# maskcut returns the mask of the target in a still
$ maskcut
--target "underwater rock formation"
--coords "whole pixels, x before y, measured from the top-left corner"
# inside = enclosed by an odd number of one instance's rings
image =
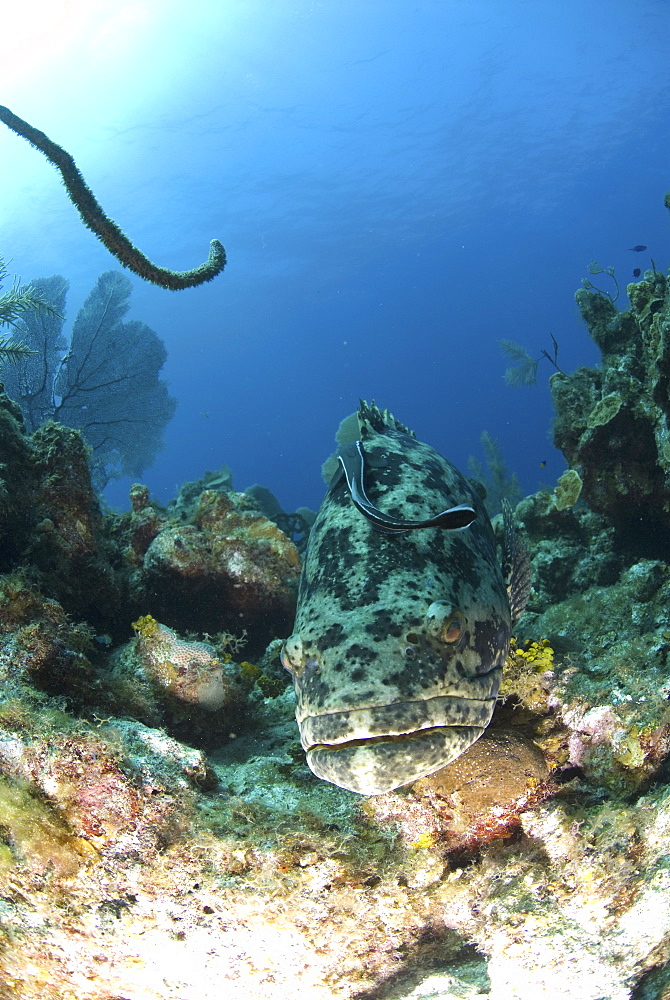
[[[670,323],[670,294],[667,276],[656,270],[646,271],[643,280],[627,285],[631,309],[619,313],[607,296],[586,287],[576,292],[576,300],[590,333],[602,353],[602,368],[579,368],[573,375],[554,374],[550,380],[556,414],[554,441],[584,482],[582,496],[592,510],[605,516],[625,541],[640,554],[669,555],[668,528],[670,517]]]
[[[60,604],[51,598],[45,598],[19,574],[0,575],[0,683],[3,693],[0,714],[9,711],[9,716],[1,715],[5,723],[16,714],[20,717],[25,706],[39,701],[39,691],[71,699],[73,704],[95,703],[98,696],[95,671],[91,662],[93,629],[85,622],[73,622]]]
[[[246,630],[250,639],[249,655],[258,656],[272,638],[286,634],[292,623],[300,568],[300,558],[295,546],[274,523],[258,513],[252,501],[243,494],[206,490],[200,495],[191,523],[169,522],[156,534],[144,553],[135,591],[137,599],[143,593],[146,609],[179,630],[228,631],[236,635]]]
[[[119,609],[121,590],[106,552],[103,534],[103,520],[98,500],[92,487],[85,446],[79,433],[55,423],[47,423],[29,437],[24,432],[20,410],[4,393],[0,393],[0,469],[3,477],[0,486],[0,570],[7,572],[28,564],[32,575],[50,596],[61,602],[66,611],[76,616],[87,618],[95,627],[104,629]]]
[[[605,586],[615,583],[626,563],[617,541],[615,529],[601,516],[594,513],[582,504],[561,509],[557,506],[554,495],[541,491],[522,500],[516,508],[515,517],[522,528],[529,549],[532,575],[532,588],[525,616],[522,620],[522,633],[528,628],[530,615],[543,611],[574,593],[582,593],[593,585]]]
[[[42,717],[43,735],[15,733],[0,740],[0,811],[3,817],[4,839],[11,847],[0,860],[3,875],[18,862],[32,875],[68,876],[103,859],[132,862],[156,856],[157,852],[180,837],[190,824],[195,789],[212,786],[212,772],[200,751],[187,748],[159,732],[128,721],[116,720],[114,727],[87,728],[81,724],[62,729],[52,719],[50,728]],[[34,821],[39,829],[32,831],[27,826]]]
[[[551,657],[551,663],[538,656],[537,662],[511,663],[503,688],[538,713],[533,726],[535,741],[555,758],[556,766],[576,767],[590,786],[607,789],[609,794],[625,799],[647,789],[652,778],[667,771],[670,748],[670,678],[668,667],[670,652],[670,569],[665,562],[642,560],[626,568],[614,585],[592,586],[548,608],[529,622],[533,631],[550,637],[553,644],[564,652]]]
[[[116,676],[101,668],[86,624],[69,622],[61,607],[16,576],[4,576],[0,598],[0,811],[1,979],[15,1000],[71,1000],[109,1000],[109,996],[190,1000],[282,998],[299,990],[311,999],[449,995],[507,1000],[615,998],[658,996],[670,983],[669,909],[670,799],[666,785],[669,745],[670,570],[661,560],[625,561],[612,545],[613,528],[581,505],[558,511],[549,493],[523,500],[517,511],[539,565],[531,608],[515,643],[503,677],[503,700],[486,735],[453,765],[398,792],[366,799],[312,778],[299,746],[292,690],[263,697],[258,686],[230,705],[246,714],[245,726],[230,740],[231,707],[219,705],[223,676],[214,644],[192,641],[151,621],[136,622],[138,637],[112,656],[125,665]],[[140,569],[154,539],[173,523],[140,486],[132,488],[133,509],[111,536]],[[246,519],[243,498],[205,492],[195,528],[246,524],[264,538],[259,514]],[[210,757],[154,727],[181,727],[182,739],[195,741],[210,720]],[[581,568],[581,589],[551,576],[563,557]],[[249,679],[272,669],[280,643],[274,641],[260,667],[246,666]],[[143,696],[157,715],[136,722]],[[196,672],[179,675],[180,655]]]
[[[103,513],[92,485],[86,447],[80,432],[49,421],[31,435],[25,433],[20,410],[4,393],[0,397],[0,573],[24,572],[74,617],[86,620],[97,632],[108,633],[118,641],[131,635],[131,621],[146,613],[154,614],[167,626],[183,631],[247,633],[251,644],[246,655],[258,657],[273,638],[287,634],[292,624],[300,565],[298,550],[277,525],[260,514],[254,500],[244,494],[206,489],[193,498],[189,512],[180,506],[168,511],[151,502],[148,489],[137,483],[130,490],[131,510],[125,513]]]
[[[447,772],[400,792],[367,800],[313,778],[296,754],[291,691],[260,709],[256,731],[230,743],[205,766],[192,751],[137,723],[106,719],[93,731],[69,738],[54,732],[48,742],[7,734],[0,742],[0,801],[6,846],[0,860],[5,946],[0,952],[2,974],[17,1000],[40,998],[103,1000],[113,996],[215,1000],[219,997],[281,999],[298,991],[311,1000],[373,996],[395,1000],[419,996],[485,996],[493,1000],[534,1000],[543,994],[559,1000],[629,1000],[633,984],[657,997],[668,984],[670,796],[663,782],[631,801],[604,795],[586,779],[571,779],[548,797],[538,749],[517,732],[488,731],[493,744],[452,779]],[[453,815],[460,824],[461,850],[453,829]],[[489,752],[496,767],[485,767]]]

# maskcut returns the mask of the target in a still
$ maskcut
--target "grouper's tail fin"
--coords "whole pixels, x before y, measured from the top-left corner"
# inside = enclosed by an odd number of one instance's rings
[[[388,409],[380,410],[373,400],[369,403],[361,399],[357,415],[359,424],[360,435],[363,440],[370,432],[383,433],[390,429],[399,431],[415,437],[415,433],[395,418]]]

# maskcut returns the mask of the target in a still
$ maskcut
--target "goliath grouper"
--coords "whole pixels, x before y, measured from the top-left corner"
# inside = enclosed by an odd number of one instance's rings
[[[482,500],[473,486],[454,466],[385,411],[362,401],[358,413],[359,439],[340,448],[338,468],[311,531],[300,583],[295,630],[282,649],[282,662],[292,675],[297,697],[296,716],[310,769],[320,778],[367,796],[388,791],[441,769],[475,742],[491,720],[513,624],[525,606],[529,584],[528,559],[514,532],[510,509],[505,510],[505,571],[498,564],[493,530]]]

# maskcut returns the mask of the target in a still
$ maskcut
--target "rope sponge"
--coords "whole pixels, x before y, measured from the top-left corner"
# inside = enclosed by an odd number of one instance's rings
[[[107,217],[78,169],[72,156],[65,150],[50,140],[48,136],[14,114],[6,107],[0,105],[0,120],[45,155],[50,162],[59,170],[70,199],[77,208],[84,223],[123,265],[145,280],[167,289],[174,290],[197,286],[211,280],[223,271],[226,263],[226,255],[223,245],[217,240],[211,240],[208,260],[196,268],[180,272],[157,266],[135,247],[113,220]]]

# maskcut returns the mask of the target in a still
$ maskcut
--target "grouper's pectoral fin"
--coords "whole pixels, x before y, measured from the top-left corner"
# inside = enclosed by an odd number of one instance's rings
[[[383,512],[370,501],[364,489],[365,455],[361,442],[355,441],[342,447],[338,456],[339,463],[344,474],[354,506],[372,525],[377,531],[390,534],[409,531],[414,529],[438,527],[447,530],[461,530],[468,527],[476,517],[475,509],[467,505],[459,505],[441,512],[433,517],[424,520],[408,521]],[[331,484],[331,489],[339,480],[340,476],[336,476]]]

